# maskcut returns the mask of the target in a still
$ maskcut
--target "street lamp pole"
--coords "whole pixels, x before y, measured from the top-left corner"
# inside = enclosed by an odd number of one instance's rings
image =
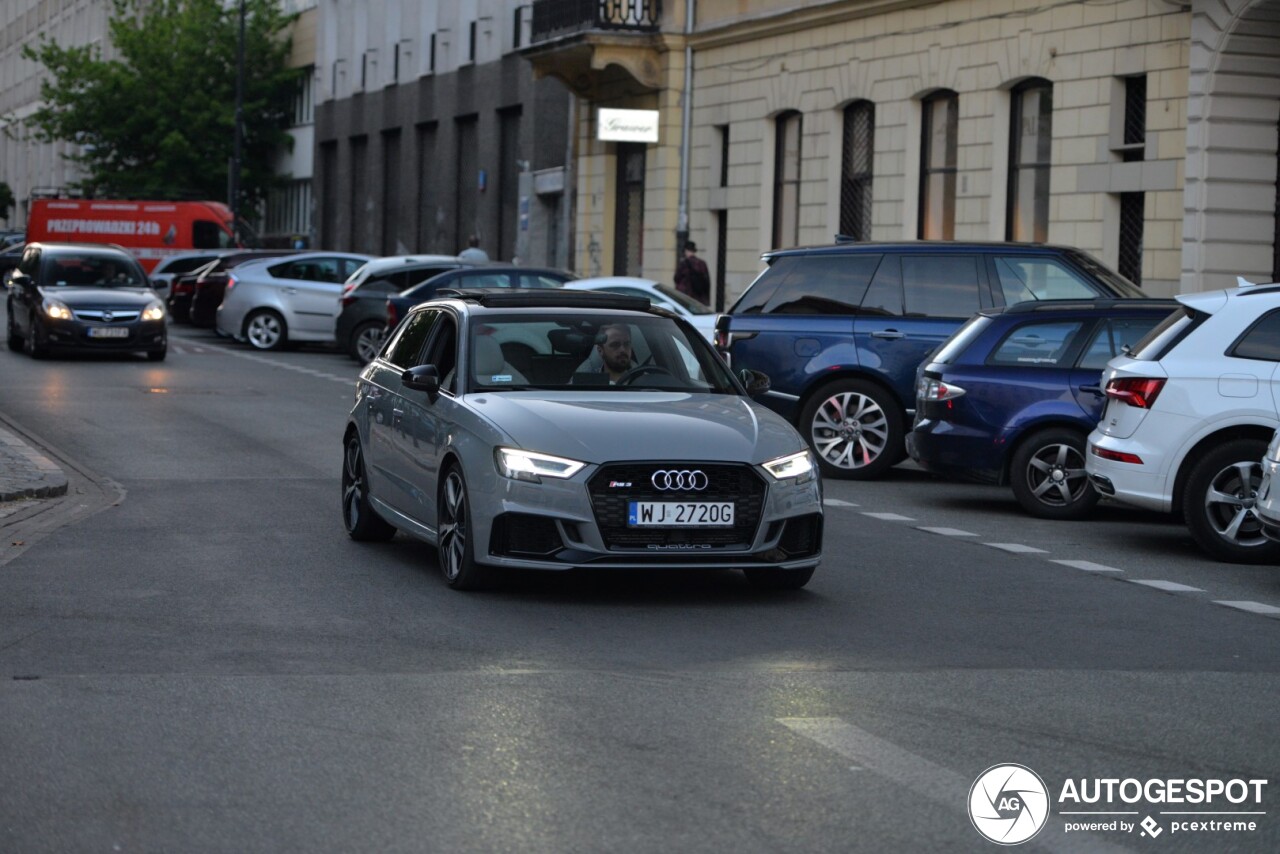
[[[230,180],[230,205],[233,218],[232,225],[234,241],[238,246],[240,242],[240,182],[243,124],[242,118],[243,108],[244,64],[246,9],[246,0],[239,0],[239,33],[238,37],[234,121],[234,138],[232,164]]]

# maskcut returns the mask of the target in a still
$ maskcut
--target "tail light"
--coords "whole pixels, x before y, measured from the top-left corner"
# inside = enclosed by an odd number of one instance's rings
[[[192,292],[194,288],[193,282],[189,280],[180,281],[175,280],[172,285],[172,292],[175,294],[183,293],[183,294]]]
[[[340,303],[343,308],[347,307],[351,305],[357,301],[357,298],[353,296],[345,296],[345,295],[340,298]]]
[[[1162,378],[1117,378],[1109,381],[1106,386],[1105,395],[1109,398],[1117,400],[1137,408],[1150,409],[1156,400],[1167,380]]]
[[[233,274],[228,274],[227,279],[226,290],[229,291],[234,288],[237,283],[237,280]]]
[[[396,306],[392,301],[388,300],[387,303],[387,321],[386,328],[388,335],[398,322],[398,314]]]
[[[917,396],[921,399],[927,401],[949,401],[964,395],[966,390],[953,384],[948,384],[939,379],[923,377],[917,389]]]
[[[714,346],[723,352],[729,349],[731,342],[729,331],[730,323],[730,315],[720,314],[716,319],[714,327]]]
[[[344,285],[341,294],[341,298],[346,299],[348,296],[356,287],[354,283],[349,283]],[[345,302],[344,300],[344,304],[348,304]]]

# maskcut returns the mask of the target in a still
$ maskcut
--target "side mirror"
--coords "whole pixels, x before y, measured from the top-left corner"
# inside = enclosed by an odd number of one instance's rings
[[[762,395],[771,389],[771,381],[768,375],[762,372],[745,368],[738,372],[738,377],[746,389],[748,395],[754,397]]]
[[[414,366],[404,371],[401,376],[402,383],[406,388],[425,392],[433,398],[439,393],[440,379],[438,368],[432,364]]]
[[[156,281],[148,278],[149,286],[156,292],[161,295],[166,295],[169,289],[167,281]]]

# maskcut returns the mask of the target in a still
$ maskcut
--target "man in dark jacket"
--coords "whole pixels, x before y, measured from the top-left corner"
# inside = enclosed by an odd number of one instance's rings
[[[710,279],[707,266],[704,261],[697,256],[697,248],[694,241],[690,240],[685,242],[684,251],[684,257],[678,264],[674,278],[677,289],[691,296],[705,304],[709,304],[710,298]]]

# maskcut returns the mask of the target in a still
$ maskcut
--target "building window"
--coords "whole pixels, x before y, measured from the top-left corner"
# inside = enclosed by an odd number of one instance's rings
[[[310,235],[311,225],[311,206],[312,184],[310,179],[293,180],[283,187],[274,188],[269,192],[264,225],[265,230],[269,235],[308,239]]]
[[[292,112],[294,126],[314,124],[314,104],[315,70],[314,66],[307,66],[298,80],[298,86],[293,99]]]
[[[843,116],[843,131],[840,209],[840,233],[859,240],[869,240],[871,232],[874,140],[874,105],[867,101],[860,101],[846,107]]]
[[[789,111],[778,116],[776,122],[775,170],[773,208],[773,247],[789,247],[799,244],[799,200],[801,169],[802,114],[797,111]]]
[[[472,62],[476,62],[477,36],[477,22],[472,20],[469,24],[469,36],[468,59]]]
[[[957,164],[958,94],[951,91],[941,91],[924,99],[923,107],[921,177],[918,237],[925,239],[954,239]]]
[[[430,37],[428,70],[434,72],[436,68],[437,33],[432,33]]]
[[[523,37],[524,15],[526,7],[523,5],[519,5],[514,9],[513,18],[513,50],[518,49],[522,46]]]
[[[1144,223],[1144,192],[1120,193],[1121,209],[1118,272],[1135,284],[1141,285]]]
[[[1048,80],[1034,79],[1021,84],[1013,90],[1013,96],[1010,146],[1006,240],[1026,242],[1046,242],[1048,234],[1050,167],[1052,135],[1052,85]]]
[[[362,54],[362,64],[360,82],[360,90],[363,91],[367,88],[368,80],[368,53],[366,52]]]
[[[1145,133],[1147,90],[1145,74],[1125,78],[1125,95],[1123,141],[1122,149],[1124,161],[1142,161],[1145,156]]]
[[[730,125],[723,125],[718,127],[720,138],[720,158],[719,167],[718,186],[723,187],[728,187],[730,146]]]

